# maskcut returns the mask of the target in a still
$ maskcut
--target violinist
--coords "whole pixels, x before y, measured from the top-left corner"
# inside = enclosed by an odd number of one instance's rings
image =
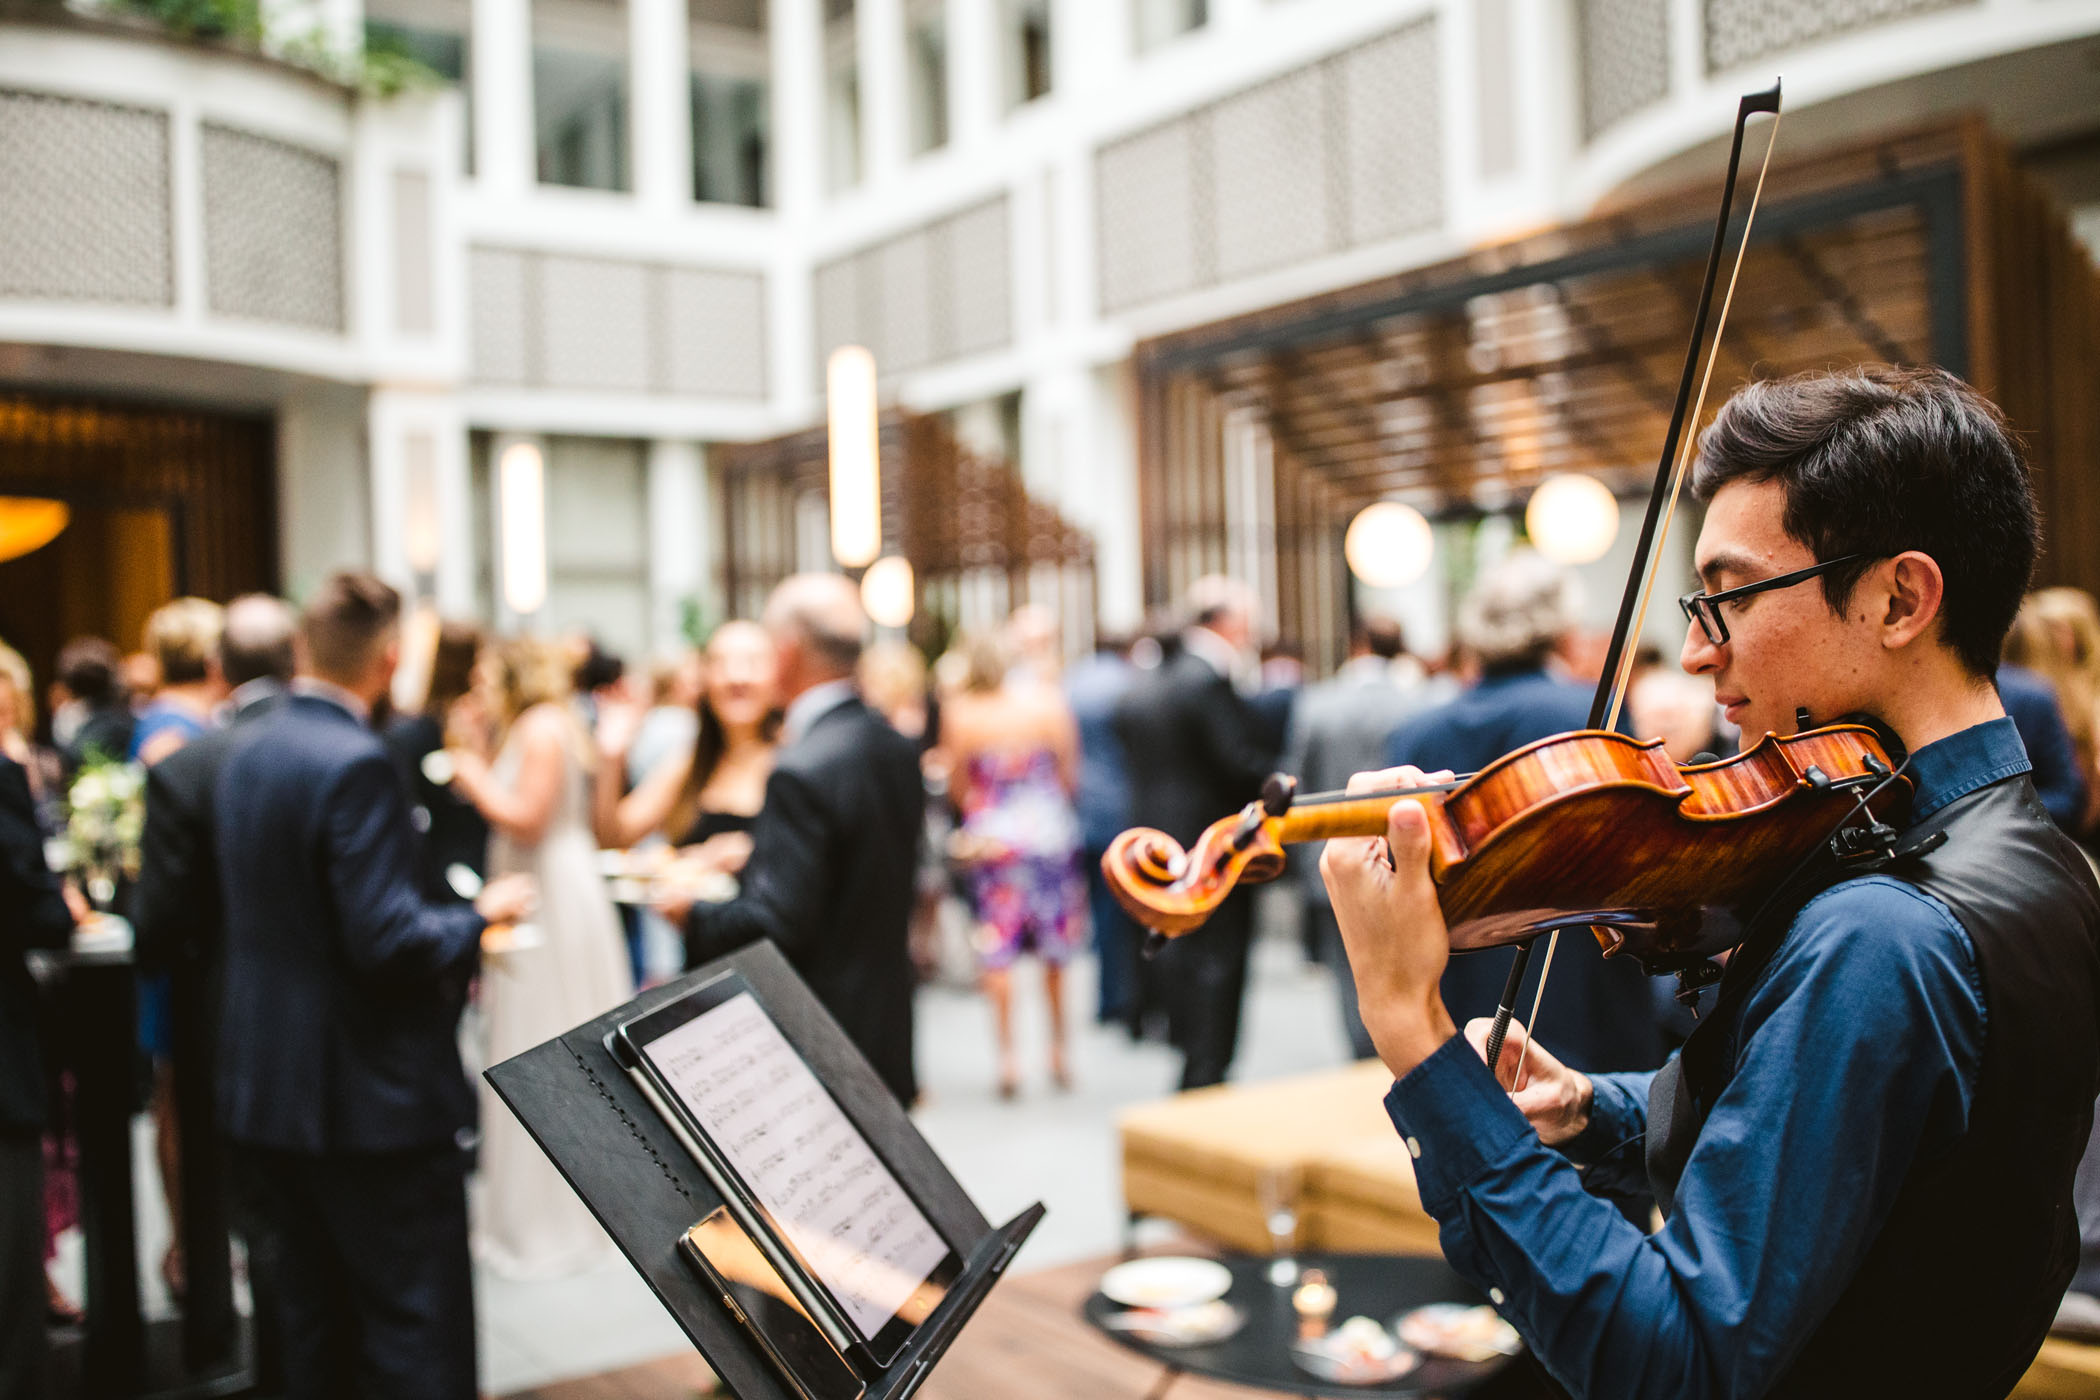
[[[1447,1256],[1518,1327],[1548,1370],[1577,1397],[1920,1394],[1984,1397],[2010,1392],[2037,1351],[2077,1259],[2071,1188],[2100,1081],[2100,896],[2085,864],[2037,804],[2025,753],[1990,681],[2037,556],[2036,506],[2018,447],[1994,406],[1942,370],[1864,368],[1751,385],[1726,405],[1699,445],[1692,489],[1706,502],[1681,663],[1709,677],[1745,741],[1857,715],[1877,721],[1899,743],[1915,794],[1877,869],[1814,859],[1743,911],[1745,933],[1684,1052],[1656,1073],[1581,1074],[1513,1027],[1492,1075],[1482,1060],[1486,1021],[1459,1034],[1438,993],[1449,950],[1418,803],[1395,802],[1385,838],[1331,840],[1322,861],[1372,1039],[1397,1080],[1386,1101]],[[1647,1235],[1596,1193],[1648,1185],[1665,1223]],[[1405,769],[1354,779],[1359,789],[1421,780]]]

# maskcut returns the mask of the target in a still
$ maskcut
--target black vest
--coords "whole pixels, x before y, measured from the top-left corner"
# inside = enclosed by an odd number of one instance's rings
[[[2086,1146],[2100,1080],[2100,893],[2082,856],[2047,816],[2023,774],[1963,796],[1904,834],[1904,844],[1931,830],[1946,832],[1944,845],[1884,870],[1936,897],[1950,909],[1974,942],[1984,989],[1985,1037],[1968,1129],[1944,1154],[1912,1163],[1890,1214],[1844,1291],[1769,1393],[1776,1396],[1930,1395],[1936,1397],[2003,1397],[2017,1383],[2040,1346],[2077,1263],[2079,1239],[2071,1198],[2073,1175]],[[1719,1003],[1652,1088],[1647,1155],[1651,1183],[1666,1212],[1700,1126],[1734,1072],[1733,1031],[1741,1010],[1802,905],[1846,874],[1818,879],[1760,916],[1722,981]]]

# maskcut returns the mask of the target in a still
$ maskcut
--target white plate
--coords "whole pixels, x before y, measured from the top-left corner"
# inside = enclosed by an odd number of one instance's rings
[[[1189,1307],[1166,1309],[1132,1309],[1108,1316],[1102,1324],[1109,1330],[1128,1334],[1149,1345],[1175,1347],[1200,1345],[1217,1342],[1236,1334],[1246,1322],[1244,1310],[1220,1299]]]
[[[1100,1280],[1099,1290],[1112,1301],[1134,1308],[1179,1308],[1209,1302],[1222,1297],[1231,1288],[1231,1272],[1215,1260],[1168,1256],[1130,1261],[1110,1269]]]

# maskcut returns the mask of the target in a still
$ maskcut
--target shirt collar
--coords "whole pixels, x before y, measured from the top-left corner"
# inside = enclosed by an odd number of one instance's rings
[[[818,720],[856,695],[855,683],[851,677],[843,677],[820,683],[801,693],[788,706],[783,717],[781,737],[783,745],[795,743],[805,736]]]
[[[221,707],[222,718],[229,719],[254,705],[282,694],[285,689],[284,683],[273,676],[263,676],[250,680],[235,688]]]
[[[1189,626],[1182,635],[1183,648],[1230,682],[1238,683],[1244,668],[1244,659],[1240,652],[1218,634],[1205,626]]]
[[[356,695],[335,683],[313,676],[301,676],[294,679],[291,688],[293,694],[325,701],[344,710],[361,724],[367,722],[370,708]]]
[[[1915,825],[1959,798],[2014,775],[2031,771],[2031,763],[2012,719],[1996,718],[1971,726],[1925,746],[1910,755],[1906,773],[1915,785],[1909,820]]]

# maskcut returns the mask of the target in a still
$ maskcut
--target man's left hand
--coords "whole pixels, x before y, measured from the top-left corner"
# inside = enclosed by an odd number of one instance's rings
[[[1428,816],[1421,804],[1403,797],[1392,804],[1385,837],[1331,839],[1320,862],[1357,988],[1360,1014],[1382,1059],[1398,1079],[1458,1033],[1441,1000],[1439,982],[1449,956],[1448,933],[1430,874]],[[1412,766],[1354,775],[1347,789],[1354,794],[1449,780],[1451,773],[1426,775]]]

